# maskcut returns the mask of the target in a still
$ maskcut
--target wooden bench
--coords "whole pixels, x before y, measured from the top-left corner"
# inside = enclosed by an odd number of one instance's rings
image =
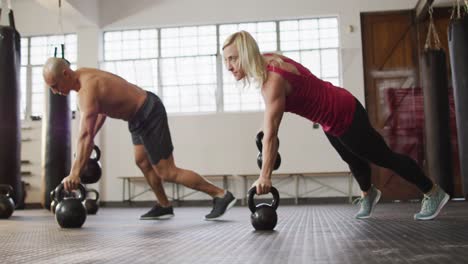
[[[132,187],[137,183],[143,183],[147,185],[147,182],[144,176],[122,176],[117,178],[122,180],[122,201],[131,203],[134,199],[142,195],[147,192],[152,191],[152,190],[149,186],[144,190],[136,194],[132,194]],[[180,191],[179,184],[171,183],[171,195],[167,198],[177,201],[181,201],[185,198],[197,192],[198,191],[191,191],[183,195],[180,195]],[[223,184],[223,189],[228,189],[228,180],[229,174],[217,174],[213,175],[201,175],[208,180],[222,180]]]
[[[310,172],[288,173],[272,173],[272,179],[281,178],[280,180],[275,182],[274,186],[279,188],[282,184],[291,179],[294,181],[294,194],[287,193],[278,189],[279,192],[290,196],[294,197],[295,204],[298,204],[299,198],[303,197],[307,194],[316,191],[323,188],[327,188],[338,192],[344,194],[348,197],[349,202],[352,202],[352,197],[353,177],[350,171],[334,171],[330,172]],[[313,178],[321,176],[348,176],[348,187],[346,191],[341,190],[335,187],[328,184],[322,182]],[[249,179],[255,180],[260,176],[257,174],[238,174],[234,175],[242,179],[244,193],[243,194],[242,205],[246,205],[247,195],[248,189],[250,189],[249,183]],[[306,191],[301,193],[299,189],[299,179],[310,180],[319,185],[319,187]]]

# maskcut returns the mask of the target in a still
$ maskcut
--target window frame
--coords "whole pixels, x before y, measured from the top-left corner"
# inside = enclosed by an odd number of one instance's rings
[[[169,115],[182,115],[205,114],[228,113],[242,113],[261,112],[265,109],[263,104],[254,109],[242,110],[242,102],[237,109],[231,110],[226,110],[226,100],[224,92],[226,83],[224,82],[225,76],[224,77],[225,66],[223,61],[221,47],[223,40],[221,37],[220,27],[228,25],[237,25],[255,23],[275,23],[276,43],[276,51],[271,51],[281,54],[291,52],[299,52],[317,51],[320,53],[327,49],[336,50],[337,56],[337,67],[336,78],[333,76],[338,82],[333,85],[342,86],[343,80],[341,54],[341,43],[340,20],[338,15],[330,15],[328,16],[321,16],[294,18],[276,20],[254,21],[232,22],[226,23],[204,24],[164,27],[157,27],[115,30],[117,29],[103,31],[103,58],[105,58],[105,34],[109,32],[122,32],[133,30],[156,30],[158,38],[157,53],[156,57],[145,59],[156,59],[158,63],[157,87],[153,90],[157,90],[160,97],[163,98],[164,94],[163,77],[161,67],[161,61],[170,58],[180,58],[185,56],[162,56],[161,32],[166,29],[177,28],[211,26],[216,26],[216,52],[215,56],[216,60],[216,70],[215,98],[216,106],[214,111],[178,112],[170,112]],[[300,47],[296,50],[281,50],[281,38],[280,23],[288,21],[317,20],[318,24],[320,19],[336,19],[337,47],[329,48],[325,48],[301,49]],[[324,66],[320,60],[320,72],[313,73],[320,77]],[[116,60],[107,60],[103,59],[100,64],[108,62],[116,62]],[[194,55],[188,57],[201,57],[210,55],[203,54],[201,55]],[[242,84],[235,85],[242,90]],[[299,28],[298,33],[302,32]],[[320,32],[320,25],[318,29]],[[330,79],[333,77],[326,77]],[[317,37],[320,39],[320,35]]]

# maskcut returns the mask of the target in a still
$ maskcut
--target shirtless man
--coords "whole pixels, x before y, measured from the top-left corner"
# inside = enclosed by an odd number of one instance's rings
[[[135,159],[137,165],[142,171],[160,202],[140,219],[154,219],[169,218],[173,216],[173,211],[162,186],[162,180],[179,184],[205,193],[213,197],[213,209],[204,219],[213,220],[220,217],[235,204],[236,200],[231,192],[219,188],[212,184],[195,172],[177,167],[174,161],[172,144],[165,107],[158,96],[150,92],[146,91],[116,75],[96,69],[88,68],[81,68],[75,71],[69,68],[69,64],[66,60],[58,58],[49,58],[43,68],[43,76],[46,83],[55,94],[66,96],[72,91],[78,92],[78,104],[81,115],[76,157],[72,165],[70,173],[63,181],[66,190],[76,189],[80,181],[80,174],[91,154],[95,135],[102,126],[107,116],[127,121],[134,145]]]

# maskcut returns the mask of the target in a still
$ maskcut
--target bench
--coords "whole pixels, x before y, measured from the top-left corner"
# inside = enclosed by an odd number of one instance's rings
[[[282,178],[278,181],[274,183],[275,186],[279,187],[284,183],[291,179],[294,181],[294,194],[287,193],[278,189],[279,192],[290,196],[294,197],[295,204],[298,204],[299,198],[303,197],[307,194],[317,191],[323,188],[327,188],[338,192],[344,194],[348,197],[349,202],[352,202],[352,198],[353,178],[352,173],[348,171],[334,171],[330,172],[314,172],[286,173],[272,173],[272,179],[277,178]],[[313,178],[320,176],[347,176],[349,180],[348,181],[348,187],[346,191],[341,190],[335,187],[328,184],[322,182]],[[247,193],[250,188],[248,184],[250,179],[256,180],[260,176],[257,174],[238,174],[234,175],[242,179],[244,193],[243,194],[242,205],[246,204],[247,197]],[[310,180],[319,185],[319,187],[306,191],[301,193],[299,189],[299,179]]]
[[[146,177],[142,176],[122,176],[117,178],[122,180],[122,201],[131,203],[134,199],[142,195],[147,192],[152,191],[152,190],[149,186],[144,190],[136,194],[132,194],[132,186],[138,183],[144,183],[147,185]],[[198,191],[192,191],[181,196],[179,190],[179,184],[171,183],[171,195],[167,198],[177,201],[181,201],[185,198],[197,192]],[[217,174],[213,175],[201,175],[208,180],[222,180],[223,184],[223,189],[228,189],[228,176],[232,176],[227,174]]]

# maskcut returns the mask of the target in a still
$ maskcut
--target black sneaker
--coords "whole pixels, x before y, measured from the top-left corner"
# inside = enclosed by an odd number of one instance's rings
[[[231,192],[227,191],[223,198],[215,197],[213,200],[213,208],[211,212],[207,215],[205,216],[205,220],[214,220],[219,218],[224,215],[224,213],[232,207],[236,203],[236,199]]]
[[[161,205],[157,204],[152,208],[152,209],[145,214],[144,214],[140,216],[140,220],[162,220],[172,218],[174,215],[172,206],[166,207],[162,207]]]

